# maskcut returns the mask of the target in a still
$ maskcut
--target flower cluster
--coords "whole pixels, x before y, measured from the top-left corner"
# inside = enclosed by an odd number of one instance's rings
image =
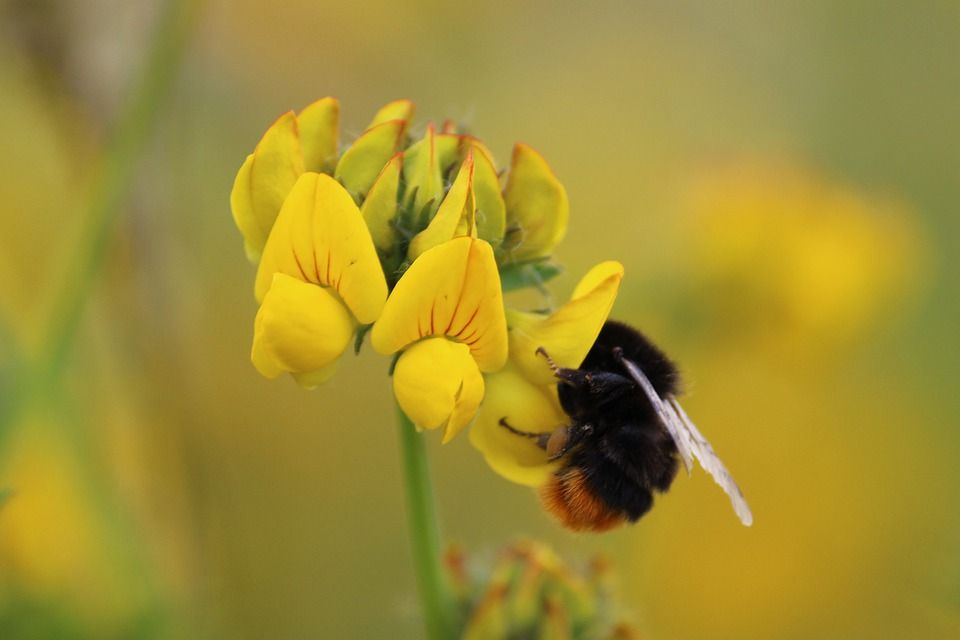
[[[325,97],[297,113],[284,114],[270,127],[238,172],[231,196],[232,212],[251,260],[258,263],[254,293],[260,306],[255,321],[252,361],[259,372],[270,378],[289,372],[302,386],[313,387],[328,379],[351,344],[358,350],[368,332],[373,350],[394,357],[393,388],[399,405],[419,429],[443,429],[445,443],[473,421],[470,439],[496,471],[517,483],[540,485],[553,470],[543,451],[527,440],[510,436],[497,423],[507,413],[533,431],[550,431],[566,423],[550,368],[535,352],[545,347],[560,366],[578,367],[595,340],[613,304],[623,272],[618,262],[600,263],[581,280],[568,303],[548,314],[505,310],[502,292],[526,286],[540,286],[559,271],[550,256],[565,234],[569,209],[566,192],[543,158],[529,146],[516,144],[504,184],[491,153],[479,139],[457,131],[455,125],[427,126],[421,137],[410,134],[414,105],[405,99],[389,103],[377,112],[365,131],[345,149],[339,149],[339,101]]]
[[[578,571],[564,563],[549,547],[537,542],[522,541],[503,549],[489,568],[485,563],[472,561],[456,549],[446,555],[446,564],[462,621],[462,633],[458,636],[466,640],[480,640],[490,638],[523,638],[632,640],[639,637],[638,630],[623,620],[625,612],[620,607],[617,588],[608,562],[602,557],[595,557],[584,570]]]

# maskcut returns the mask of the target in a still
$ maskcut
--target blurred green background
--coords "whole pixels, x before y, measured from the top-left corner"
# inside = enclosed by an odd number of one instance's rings
[[[378,105],[402,96],[418,103],[417,125],[453,116],[485,140],[504,167],[515,140],[541,150],[570,192],[570,231],[557,256],[568,269],[552,288],[563,301],[582,272],[602,259],[620,259],[628,271],[614,315],[644,328],[682,364],[690,393],[685,405],[742,484],[756,515],[754,528],[743,529],[705,473],[682,477],[641,523],[600,537],[569,534],[550,521],[531,492],[494,476],[464,438],[431,450],[445,533],[471,551],[488,553],[522,535],[547,540],[574,563],[602,550],[612,558],[635,621],[648,638],[960,638],[960,393],[960,280],[955,256],[960,250],[960,5],[954,2],[613,3],[263,2],[212,0],[199,9],[190,39],[142,150],[129,153],[130,182],[104,245],[90,245],[91,208],[108,138],[136,85],[163,6],[160,2],[0,0],[0,489],[10,490],[0,511],[0,638],[419,638],[386,361],[365,350],[323,388],[307,394],[288,379],[264,381],[248,362],[253,316],[252,275],[227,204],[234,174],[268,125],[282,112],[331,94],[342,101],[344,139],[357,135]],[[59,379],[29,374],[58,318],[58,300],[78,282],[77,265],[89,247],[103,253]]]

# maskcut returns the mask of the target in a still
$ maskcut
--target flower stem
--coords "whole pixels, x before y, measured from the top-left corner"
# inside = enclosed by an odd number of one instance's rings
[[[401,409],[397,407],[401,453],[403,462],[410,542],[422,612],[429,640],[451,640],[454,636],[452,617],[453,603],[441,559],[441,547],[439,526],[424,439]]]
[[[106,142],[102,160],[87,208],[83,234],[69,271],[71,277],[56,300],[44,359],[40,365],[50,379],[55,378],[63,368],[106,253],[113,224],[123,210],[124,202],[131,189],[138,158],[144,148],[155,125],[160,106],[174,80],[199,12],[200,0],[167,0],[160,15],[146,59],[116,123]]]

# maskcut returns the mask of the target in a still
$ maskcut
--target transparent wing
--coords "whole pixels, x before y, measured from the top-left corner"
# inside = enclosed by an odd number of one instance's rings
[[[641,369],[631,361],[621,357],[621,361],[632,377],[641,387],[650,400],[655,411],[675,442],[688,473],[692,471],[692,461],[694,454],[694,447],[691,435],[674,410],[663,401]]]
[[[661,398],[640,368],[629,360],[621,357],[621,361],[631,376],[640,386],[649,399],[656,413],[676,443],[678,450],[689,474],[692,465],[691,460],[695,458],[730,498],[734,511],[745,526],[752,526],[753,518],[752,513],[739,487],[710,444],[692,422],[675,398],[669,397],[665,400]]]
[[[693,447],[693,454],[697,459],[702,467],[706,470],[728,495],[730,499],[735,512],[745,526],[751,526],[753,521],[752,513],[738,485],[717,455],[710,444],[691,421],[675,398],[668,398],[669,404],[685,427]]]

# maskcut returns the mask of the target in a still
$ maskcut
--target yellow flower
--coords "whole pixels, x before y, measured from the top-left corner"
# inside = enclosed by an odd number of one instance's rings
[[[435,215],[426,228],[414,237],[410,243],[408,254],[412,261],[429,249],[455,237],[469,235],[476,236],[476,202],[473,185],[474,167],[472,151],[463,162],[454,181]]]
[[[259,264],[254,293],[261,306],[256,316],[252,359],[259,372],[271,378],[289,371],[303,386],[314,386],[329,378],[360,326],[374,323],[384,308],[386,315],[371,335],[375,349],[387,354],[404,351],[395,366],[394,385],[398,401],[420,428],[445,427],[447,440],[472,420],[485,392],[482,373],[498,370],[506,360],[506,331],[501,290],[540,284],[558,271],[544,262],[565,232],[568,212],[567,195],[541,156],[524,144],[515,148],[506,189],[489,150],[475,137],[457,133],[449,122],[439,130],[428,124],[422,137],[411,144],[407,133],[415,108],[409,100],[395,100],[379,110],[363,133],[338,156],[339,102],[325,97],[298,113],[288,112],[270,127],[238,173],[231,196],[232,215],[244,238],[248,256]],[[437,326],[415,323],[437,308],[430,318]]]
[[[496,472],[511,481],[530,486],[542,485],[557,468],[558,462],[549,463],[545,452],[528,439],[519,438],[505,430],[499,423],[504,417],[517,428],[530,432],[547,433],[570,422],[559,403],[556,380],[545,359],[537,355],[538,348],[543,347],[560,367],[576,368],[580,365],[595,341],[613,306],[623,275],[623,267],[619,262],[609,261],[595,266],[581,279],[568,302],[549,316],[508,310],[509,342],[509,362],[502,370],[486,377],[487,394],[476,421],[470,432],[470,440]]]
[[[304,386],[314,386],[332,376],[338,359],[350,342],[357,325],[373,323],[381,313],[387,296],[387,285],[370,233],[357,206],[345,188],[328,175],[308,172],[300,176],[284,202],[265,246],[256,278],[255,293],[261,305],[256,317],[252,359],[258,371],[271,379],[289,371]]]
[[[117,630],[126,628],[132,618],[144,612],[140,609],[147,594],[142,565],[128,562],[128,550],[122,545],[115,512],[104,510],[104,499],[91,480],[89,467],[66,435],[68,427],[42,411],[30,410],[7,431],[0,462],[0,477],[9,494],[0,507],[0,578],[1,608],[8,614],[19,598],[63,607],[68,616],[102,631],[96,637],[117,637]]]
[[[543,157],[529,146],[519,143],[514,149],[507,185],[503,193],[506,209],[506,235],[502,248],[504,262],[519,263],[539,260],[549,257],[555,247],[563,238],[566,232],[569,212],[569,204],[565,188],[557,179]]]
[[[695,182],[688,196],[682,231],[688,257],[690,295],[696,298],[712,329],[766,348],[808,353],[832,353],[839,344],[862,336],[878,319],[888,315],[921,280],[924,257],[914,213],[902,204],[836,183],[800,167],[736,164],[713,171]]]
[[[308,171],[335,175],[358,201],[369,191],[384,165],[398,150],[414,110],[413,104],[406,100],[395,101],[380,109],[364,132],[337,161],[340,103],[334,98],[327,97],[313,103],[298,114],[291,111],[281,116],[266,132],[251,155],[247,157],[237,174],[231,194],[231,208],[234,219],[243,236],[248,257],[254,262],[260,257],[275,220],[287,196],[300,175]]]
[[[343,154],[337,164],[334,175],[350,192],[358,202],[362,200],[372,187],[386,164],[402,146],[410,117],[413,112],[413,104],[408,101],[397,101],[386,106],[378,112],[370,126]]]
[[[484,395],[484,382],[480,372],[495,372],[503,366],[507,358],[507,334],[499,275],[491,246],[483,240],[465,236],[449,240],[424,251],[398,281],[371,333],[372,347],[386,356],[403,350],[393,373],[393,384],[398,403],[411,420],[421,429],[445,428],[444,442],[448,441],[471,421]]]
[[[503,240],[506,223],[506,208],[501,191],[498,170],[491,154],[479,140],[470,136],[451,133],[437,133],[430,124],[423,139],[410,146],[404,153],[403,175],[406,188],[404,199],[405,219],[400,222],[406,230],[416,235],[410,245],[409,258],[413,260],[428,248],[458,235],[473,234],[498,248]],[[456,177],[444,196],[443,176],[451,173],[457,168]]]

